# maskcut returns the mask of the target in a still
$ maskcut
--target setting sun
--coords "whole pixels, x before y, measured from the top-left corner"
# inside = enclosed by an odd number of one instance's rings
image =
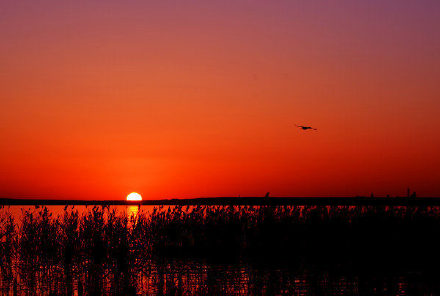
[[[142,201],[142,196],[139,194],[135,192],[131,192],[133,193],[128,194],[126,200],[129,201]]]

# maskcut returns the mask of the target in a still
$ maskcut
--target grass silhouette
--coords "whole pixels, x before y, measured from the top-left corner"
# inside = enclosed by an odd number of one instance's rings
[[[125,294],[135,293],[140,273],[152,273],[151,266],[165,258],[197,258],[211,262],[235,261],[261,265],[277,262],[290,268],[325,269],[359,273],[378,271],[415,271],[427,274],[437,274],[436,267],[440,261],[438,236],[440,238],[440,215],[438,207],[371,206],[224,206],[178,206],[156,207],[150,212],[141,211],[136,215],[129,216],[108,207],[96,206],[81,214],[74,206],[66,206],[62,214],[55,217],[45,206],[35,210],[23,210],[19,221],[15,221],[11,214],[5,212],[0,219],[0,264],[2,281],[9,283],[13,290],[18,278],[27,286],[31,287],[40,282],[51,290],[59,289],[56,283],[64,283],[62,291],[74,291],[73,282],[76,290],[94,294],[102,290],[106,280],[112,282],[116,291]],[[161,264],[154,272],[165,275]],[[163,286],[171,282],[155,283]],[[41,274],[51,275],[42,279]],[[169,292],[177,287],[168,287]]]

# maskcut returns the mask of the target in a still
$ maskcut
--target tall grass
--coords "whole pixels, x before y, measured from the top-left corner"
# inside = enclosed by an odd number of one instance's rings
[[[115,289],[129,293],[136,284],[138,271],[148,271],[152,261],[165,257],[200,257],[212,260],[230,260],[235,259],[266,263],[278,260],[289,266],[313,266],[324,264],[332,267],[367,270],[383,264],[388,268],[403,268],[432,271],[439,262],[440,213],[438,207],[395,207],[301,206],[194,206],[157,207],[151,212],[140,212],[136,215],[131,216],[106,207],[95,207],[81,214],[75,207],[66,207],[61,215],[55,216],[45,207],[34,210],[23,210],[19,222],[6,212],[0,219],[0,242],[1,274],[5,281],[13,278],[14,263],[20,278],[31,283],[38,280],[38,274],[61,275],[65,281],[69,280],[102,289],[103,277],[117,284]]]
[[[423,242],[431,236],[440,234],[440,213],[438,207],[408,208],[404,207],[304,206],[194,206],[157,207],[151,212],[140,212],[136,215],[129,216],[116,210],[97,206],[81,214],[73,207],[66,207],[61,215],[55,217],[45,206],[36,210],[22,210],[20,221],[15,221],[11,214],[5,213],[0,219],[0,235],[2,263],[6,263],[17,257],[20,261],[34,265],[43,262],[68,266],[74,263],[84,262],[97,264],[104,263],[124,268],[127,263],[133,264],[157,254],[186,252],[203,253],[213,250],[225,253],[237,252],[242,255],[253,249],[268,248],[290,248],[315,240],[331,244],[335,241],[352,241],[367,238],[374,244],[389,236],[401,242],[418,238]]]

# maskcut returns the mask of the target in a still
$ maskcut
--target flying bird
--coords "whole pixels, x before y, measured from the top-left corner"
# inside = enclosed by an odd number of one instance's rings
[[[296,125],[297,127],[303,130],[317,130],[317,129],[310,126]]]

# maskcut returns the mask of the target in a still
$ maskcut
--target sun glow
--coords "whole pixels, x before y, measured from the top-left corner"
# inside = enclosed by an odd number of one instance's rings
[[[131,192],[133,193],[128,194],[126,200],[129,201],[142,201],[142,199],[141,195],[135,192]]]

